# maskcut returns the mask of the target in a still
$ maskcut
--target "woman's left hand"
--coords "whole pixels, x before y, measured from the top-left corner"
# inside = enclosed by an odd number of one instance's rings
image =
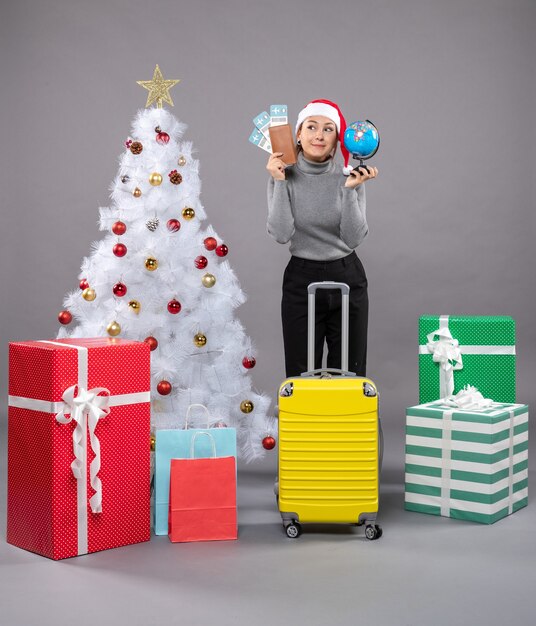
[[[366,181],[377,177],[378,173],[378,169],[375,167],[362,165],[357,168],[353,170],[347,178],[345,183],[345,187],[355,189],[359,185]]]

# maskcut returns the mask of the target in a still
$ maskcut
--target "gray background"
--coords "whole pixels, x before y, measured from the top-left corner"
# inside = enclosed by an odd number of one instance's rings
[[[382,132],[382,148],[374,160],[381,177],[367,185],[369,237],[358,251],[368,274],[370,288],[369,375],[379,385],[386,444],[382,499],[383,539],[365,544],[356,531],[314,529],[290,545],[282,533],[270,491],[276,455],[240,471],[240,541],[230,544],[203,544],[169,547],[166,539],[57,564],[1,544],[3,612],[9,624],[70,623],[77,599],[88,605],[91,584],[103,623],[156,624],[221,624],[294,622],[350,624],[363,617],[384,624],[500,623],[509,618],[526,625],[534,609],[534,506],[489,528],[402,512],[404,408],[418,402],[417,319],[423,313],[511,315],[517,320],[518,401],[535,405],[536,341],[534,278],[535,131],[536,4],[533,0],[405,1],[232,1],[3,0],[0,11],[0,73],[2,97],[0,171],[2,213],[0,257],[2,346],[1,387],[5,395],[7,341],[54,337],[64,294],[76,286],[81,261],[101,234],[96,225],[99,207],[108,205],[108,189],[133,118],[148,93],[135,83],[150,78],[157,62],[166,77],[182,79],[172,91],[174,114],[189,125],[185,138],[194,142],[201,163],[202,199],[211,223],[230,248],[229,259],[250,299],[237,312],[258,347],[258,364],[253,373],[256,388],[273,395],[284,372],[279,316],[280,282],[289,251],[269,238],[265,228],[266,155],[247,142],[254,116],[272,103],[287,103],[292,120],[311,98],[336,100],[349,122],[369,116]],[[2,427],[2,505],[5,498],[5,431]],[[86,609],[79,623],[91,623]]]

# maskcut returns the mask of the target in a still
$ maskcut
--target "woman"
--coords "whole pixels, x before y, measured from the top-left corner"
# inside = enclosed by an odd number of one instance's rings
[[[368,234],[364,182],[377,176],[378,168],[371,167],[354,170],[348,167],[349,154],[343,142],[346,123],[337,105],[327,100],[316,100],[311,102],[300,112],[296,126],[298,157],[296,165],[288,169],[281,159],[282,153],[274,153],[269,158],[267,168],[271,176],[268,188],[268,232],[280,244],[290,243],[291,258],[284,273],[282,305],[282,317],[286,372],[287,377],[298,376],[307,369],[307,286],[313,282],[330,280],[348,284],[350,288],[349,369],[361,377],[366,375],[366,360],[368,307],[367,280],[363,267],[354,250]],[[321,367],[324,339],[328,346],[327,368],[341,368],[341,293],[333,290],[318,290],[316,305],[315,370]],[[333,161],[338,142],[344,158],[344,170]]]

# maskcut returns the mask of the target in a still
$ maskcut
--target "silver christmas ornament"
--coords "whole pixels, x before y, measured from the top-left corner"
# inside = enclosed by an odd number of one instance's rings
[[[155,217],[150,219],[146,222],[146,226],[151,232],[155,232],[159,225],[159,218]]]

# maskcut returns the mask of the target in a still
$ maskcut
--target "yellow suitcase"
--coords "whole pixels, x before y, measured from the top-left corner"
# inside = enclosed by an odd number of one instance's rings
[[[382,528],[375,523],[379,504],[379,477],[381,446],[381,430],[378,412],[378,393],[371,379],[359,377],[348,371],[348,312],[349,288],[346,284],[325,281],[308,285],[308,370],[299,377],[286,379],[279,388],[279,439],[278,504],[287,535],[292,538],[299,536],[302,523],[347,523],[365,526],[365,536],[369,539],[378,539],[382,534]],[[314,370],[314,339],[315,299],[316,289],[342,289],[342,349],[341,370]]]

